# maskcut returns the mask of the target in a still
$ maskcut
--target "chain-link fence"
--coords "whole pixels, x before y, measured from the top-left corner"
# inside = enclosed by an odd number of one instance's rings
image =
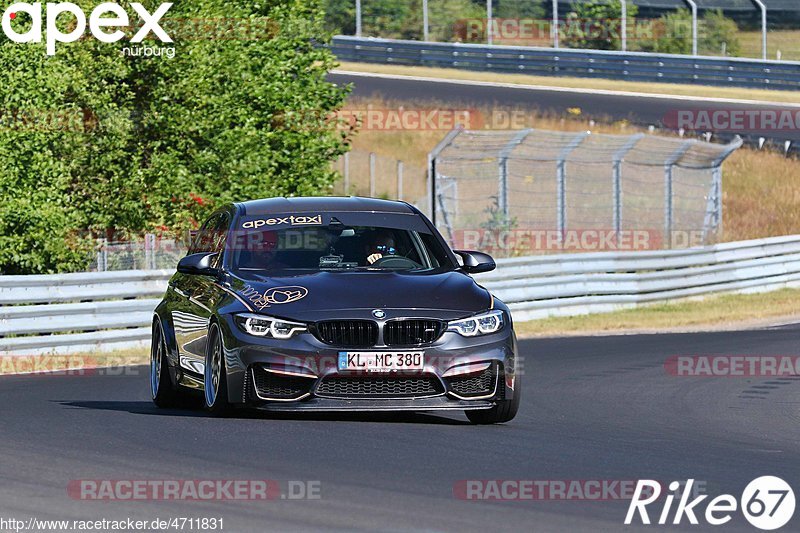
[[[171,238],[161,238],[153,234],[146,234],[143,239],[120,242],[109,241],[105,239],[98,239],[95,257],[88,267],[87,271],[149,270],[175,268],[178,262],[187,252],[187,247],[185,243]]]
[[[711,244],[719,238],[722,218],[722,163],[741,143],[741,139],[727,145],[641,134],[626,136],[588,133],[556,132],[529,129],[514,131],[472,131],[455,129],[431,153],[430,184],[434,201],[432,207],[436,225],[454,247],[483,249],[501,257],[556,251],[638,250]]]
[[[337,195],[365,196],[404,201],[427,208],[426,171],[424,167],[410,162],[363,150],[353,150],[340,157],[332,166],[343,177],[335,184],[332,194]]]

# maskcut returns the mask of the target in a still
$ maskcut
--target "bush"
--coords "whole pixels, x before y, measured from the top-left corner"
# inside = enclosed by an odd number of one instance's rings
[[[573,5],[573,11],[568,13],[561,31],[562,41],[565,46],[573,48],[608,50],[621,50],[621,30],[622,10],[620,2],[613,0],[583,0]],[[639,9],[629,1],[627,5],[627,23],[630,28]]]
[[[738,56],[740,52],[740,44],[738,38],[739,29],[735,21],[724,16],[721,9],[707,11],[702,20],[702,33],[699,45],[701,54],[720,55]]]
[[[546,16],[546,11],[543,2],[532,0],[495,0],[494,5],[495,5],[494,12],[496,17],[501,18],[519,18],[542,19]]]
[[[692,14],[688,9],[680,9],[674,12],[666,14],[659,19],[657,26],[657,36],[652,40],[642,42],[642,49],[646,51],[669,54],[692,54]],[[724,16],[721,10],[707,11],[698,21],[698,54],[722,55],[724,42],[727,55],[736,56],[740,51],[740,46],[737,35],[738,27],[734,21]]]

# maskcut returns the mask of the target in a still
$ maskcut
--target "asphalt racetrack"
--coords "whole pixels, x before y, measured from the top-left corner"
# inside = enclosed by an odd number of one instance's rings
[[[652,125],[660,128],[673,129],[669,124],[675,124],[678,110],[705,110],[712,114],[715,110],[736,111],[759,111],[786,108],[780,105],[712,102],[700,100],[608,94],[599,94],[588,92],[577,93],[563,90],[518,88],[503,86],[475,85],[396,78],[392,79],[365,75],[332,73],[328,75],[329,80],[341,85],[353,84],[352,96],[368,98],[376,97],[392,101],[413,102],[423,107],[426,100],[456,106],[460,105],[501,106],[524,110],[536,110],[542,113],[557,116],[566,116],[570,108],[579,108],[583,117],[594,118],[600,121],[612,121],[627,120],[634,124],[645,127]],[[757,145],[759,137],[764,137],[767,142],[783,150],[785,141],[791,141],[790,149],[795,150],[800,142],[800,129],[786,128],[768,131],[715,131],[712,126],[713,142],[728,142],[737,134],[741,135],[747,143]]]
[[[271,415],[244,412],[232,418],[213,419],[194,409],[160,411],[150,403],[146,367],[132,367],[106,375],[52,375],[0,377],[2,459],[0,463],[0,518],[64,519],[222,517],[225,531],[600,531],[677,530],[756,531],[738,512],[725,527],[695,526],[623,526],[627,501],[479,501],[454,498],[454,488],[463,480],[633,480],[648,478],[665,481],[697,479],[711,496],[729,492],[738,498],[750,479],[775,474],[797,488],[800,484],[800,382],[797,378],[675,377],[663,365],[671,355],[799,355],[798,329],[788,328],[738,332],[522,340],[524,396],[518,417],[507,425],[470,426],[463,414]],[[319,498],[258,501],[85,501],[68,489],[72,480],[126,480],[269,479],[279,481],[285,497],[289,481],[318,481]],[[797,515],[783,530],[800,530]]]

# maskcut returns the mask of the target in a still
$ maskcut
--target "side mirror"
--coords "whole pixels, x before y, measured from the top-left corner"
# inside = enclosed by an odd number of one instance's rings
[[[178,262],[177,271],[180,273],[192,275],[203,275],[216,276],[219,274],[219,270],[211,266],[212,262],[217,255],[216,253],[210,253],[204,252],[185,256]]]
[[[470,274],[474,274],[492,271],[496,268],[496,264],[493,258],[487,254],[475,251],[454,250],[455,253],[460,256],[463,262],[462,270]]]

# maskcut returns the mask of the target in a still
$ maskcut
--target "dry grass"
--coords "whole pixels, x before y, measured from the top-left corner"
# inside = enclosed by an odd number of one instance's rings
[[[538,76],[523,74],[504,74],[453,69],[408,66],[342,62],[338,70],[386,74],[427,77],[458,80],[468,80],[488,82],[584,89],[592,89],[686,96],[692,96],[700,98],[724,98],[786,103],[798,103],[797,92],[753,89],[730,87],[720,87],[607,80],[591,78],[581,78]]]
[[[796,30],[769,30],[767,38],[768,59],[777,59],[777,52],[780,51],[782,60],[800,61],[800,31]],[[762,45],[761,43],[762,35],[760,31],[748,31],[739,33],[742,55],[748,57],[761,58]]]
[[[728,241],[800,233],[800,161],[772,152],[759,151],[743,148],[732,155],[724,164],[723,193],[723,209],[724,239]]]
[[[12,356],[0,357],[0,375],[40,373],[58,373],[68,371],[69,374],[90,373],[95,369],[114,368],[117,373],[121,367],[146,364],[149,360],[148,348],[119,350],[105,353],[98,352],[63,355],[48,355]]]
[[[778,323],[782,318],[800,315],[800,289],[784,289],[778,291],[756,294],[730,294],[647,306],[615,312],[569,317],[551,318],[515,324],[517,334],[524,337],[572,335],[637,331],[641,332],[656,331],[661,332],[712,329],[742,329],[748,327],[762,327],[771,320]]]

